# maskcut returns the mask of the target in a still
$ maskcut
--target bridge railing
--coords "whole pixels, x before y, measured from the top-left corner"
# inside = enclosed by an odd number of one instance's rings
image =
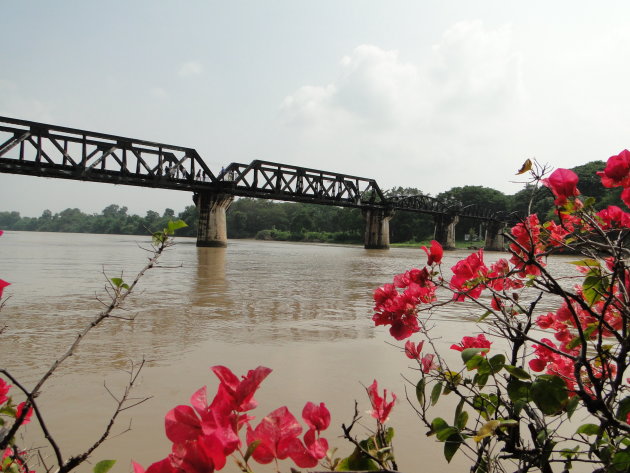
[[[0,171],[4,172],[93,181],[145,186],[190,189],[194,183],[216,182],[216,178],[194,149],[65,127],[4,117],[0,117]]]
[[[369,206],[386,206],[386,200],[381,190],[375,180],[342,174],[295,166],[282,164],[259,160],[256,160],[249,164],[232,163],[217,176],[218,180],[231,187],[235,195],[258,197],[275,198],[279,200],[290,200],[331,205],[364,207]]]

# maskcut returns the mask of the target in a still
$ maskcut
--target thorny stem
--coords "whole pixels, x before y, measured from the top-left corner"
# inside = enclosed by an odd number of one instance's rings
[[[9,430],[0,440],[0,452],[10,446],[14,437],[18,430],[22,426],[30,407],[33,407],[37,419],[47,440],[54,452],[58,466],[57,473],[65,473],[75,468],[86,460],[93,451],[107,439],[116,419],[120,413],[128,407],[123,406],[128,399],[129,394],[138,377],[140,371],[144,365],[144,359],[138,370],[130,372],[130,380],[126,387],[122,397],[118,400],[116,408],[102,435],[82,454],[72,457],[68,461],[64,462],[60,447],[50,433],[35,399],[39,394],[42,387],[64,361],[74,354],[81,342],[91,330],[97,327],[105,320],[112,317],[112,313],[121,307],[146,272],[157,265],[158,260],[162,254],[173,243],[166,234],[152,249],[152,254],[145,266],[139,271],[128,288],[118,287],[109,282],[111,291],[111,301],[104,310],[94,317],[86,327],[78,333],[74,340],[65,353],[55,360],[49,368],[30,391],[21,384],[4,368],[0,372],[13,382],[27,397],[22,413],[15,421]]]

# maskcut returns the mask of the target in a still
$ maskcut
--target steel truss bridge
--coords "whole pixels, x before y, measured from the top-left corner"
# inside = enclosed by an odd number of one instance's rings
[[[212,192],[229,195],[369,209],[399,210],[438,215],[449,215],[497,222],[505,220],[503,216],[486,208],[475,206],[465,206],[459,202],[447,202],[423,195],[407,195],[385,196],[375,180],[342,174],[259,160],[253,161],[249,164],[231,163],[216,174],[212,172],[195,149],[77,129],[5,117],[0,117],[0,172],[27,175],[187,191],[195,193]]]

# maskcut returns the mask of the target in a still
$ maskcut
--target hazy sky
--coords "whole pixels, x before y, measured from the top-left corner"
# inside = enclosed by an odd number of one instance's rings
[[[231,162],[261,159],[378,179],[380,187],[414,186],[434,195],[457,185],[484,185],[512,194],[521,187],[511,182],[524,159],[533,157],[557,167],[570,167],[610,156],[630,146],[630,1],[378,1],[158,1],[65,1],[3,1],[0,27],[0,115],[26,119],[196,148],[214,172]],[[0,174],[0,210],[17,210],[27,216],[39,216],[45,208],[56,212],[72,206],[95,213],[111,203],[127,206],[133,214],[170,207],[179,211],[192,202],[188,193]]]

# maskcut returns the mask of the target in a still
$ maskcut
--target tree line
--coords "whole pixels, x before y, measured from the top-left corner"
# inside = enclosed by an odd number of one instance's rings
[[[364,221],[359,209],[300,203],[279,202],[241,197],[233,202],[227,213],[228,237],[233,238],[248,238],[359,243],[363,241]],[[183,236],[195,236],[197,232],[197,209],[192,204],[179,213],[167,208],[162,214],[151,210],[143,216],[129,214],[127,207],[111,204],[99,214],[87,214],[76,208],[69,208],[54,214],[49,210],[45,210],[40,217],[22,217],[18,211],[0,211],[0,228],[5,230],[144,235],[165,227],[168,221],[175,218],[185,221],[189,226],[177,233]],[[497,190],[481,186],[465,186],[453,188],[436,196],[439,200],[456,200],[462,202],[481,205],[495,211],[502,211],[523,216],[529,214],[528,207],[531,201],[531,213],[538,213],[541,218],[553,218],[553,196],[547,188],[533,188],[526,186],[514,195],[507,195]],[[397,211],[389,222],[392,243],[428,240],[432,238],[434,229],[433,218],[429,215],[411,212]],[[580,177],[579,186],[583,198],[596,197],[598,208],[620,204],[620,187],[614,192],[606,191],[595,171],[604,169],[604,161],[594,161],[571,169]],[[461,218],[456,228],[456,237],[458,241],[479,239],[483,231],[476,219]],[[418,195],[423,193],[419,189],[398,187],[388,190],[385,195]]]

